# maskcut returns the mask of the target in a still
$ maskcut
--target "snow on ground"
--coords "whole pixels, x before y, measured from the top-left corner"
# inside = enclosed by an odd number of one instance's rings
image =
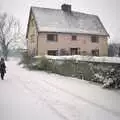
[[[106,57],[108,56],[104,57],[106,56],[103,57],[89,56],[73,55],[71,56],[50,56],[46,55],[45,57],[47,57],[49,59],[63,60],[67,60],[72,59],[80,61],[84,61],[95,62],[99,62],[112,63],[120,63],[120,57]],[[37,56],[34,58],[38,58],[41,56]]]
[[[100,86],[92,84],[86,81],[84,81],[74,78],[66,77],[54,74],[50,74],[45,72],[34,71],[30,71],[26,69],[21,68],[20,66],[16,65],[16,61],[12,60],[7,63],[8,68],[7,69],[7,73],[6,77],[4,81],[0,80],[0,120],[34,120],[32,119],[38,120],[42,119],[43,120],[94,120],[120,120],[120,91],[115,91],[105,90],[100,87]]]

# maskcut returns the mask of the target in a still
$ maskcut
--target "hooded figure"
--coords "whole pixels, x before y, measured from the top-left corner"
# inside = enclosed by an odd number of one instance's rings
[[[0,65],[0,69],[1,77],[2,81],[4,79],[4,75],[6,72],[6,66],[4,60],[4,58],[1,58]]]

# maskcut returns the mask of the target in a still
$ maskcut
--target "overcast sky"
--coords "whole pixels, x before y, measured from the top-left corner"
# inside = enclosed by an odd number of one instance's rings
[[[12,15],[13,15],[18,18],[23,26],[24,31],[26,31],[26,29],[28,18],[30,7],[31,6],[36,6],[59,9],[61,8],[61,4],[66,3],[68,3],[72,5],[72,10],[73,10],[86,13],[94,14],[99,16],[104,25],[111,37],[110,43],[111,41],[116,42],[120,42],[120,6],[120,0],[0,0],[0,10],[6,12],[7,12]]]

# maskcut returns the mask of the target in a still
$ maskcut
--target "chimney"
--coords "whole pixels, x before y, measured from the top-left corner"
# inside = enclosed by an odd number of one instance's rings
[[[64,3],[61,7],[61,9],[65,12],[71,12],[71,5],[65,4]]]

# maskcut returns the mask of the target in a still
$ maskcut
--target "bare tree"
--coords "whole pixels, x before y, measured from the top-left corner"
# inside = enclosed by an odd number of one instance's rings
[[[0,46],[2,51],[2,55],[5,57],[6,61],[8,56],[9,50],[9,48],[12,44],[17,42],[17,40],[21,38],[21,28],[19,23],[20,22],[16,20],[13,16],[9,16],[8,14],[4,13],[2,14],[0,14]]]

